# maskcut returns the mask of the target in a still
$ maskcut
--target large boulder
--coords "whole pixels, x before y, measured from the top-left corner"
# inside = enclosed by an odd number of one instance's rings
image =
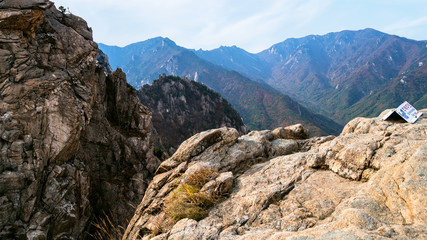
[[[427,174],[427,119],[425,115],[414,124],[384,121],[377,118],[357,118],[348,123],[340,136],[300,140],[281,139],[284,136],[291,137],[305,132],[294,126],[287,129],[296,129],[295,134],[289,134],[283,128],[271,131],[253,132],[239,138],[234,142],[215,147],[215,151],[210,153],[209,148],[196,156],[189,156],[185,162],[155,177],[161,180],[151,183],[130,224],[123,239],[255,239],[420,239],[427,239],[427,217],[425,209],[427,205],[427,187],[425,183]],[[152,233],[149,223],[157,220],[160,215],[167,220],[164,206],[172,185],[186,180],[181,177],[196,166],[210,166],[224,173],[231,172],[234,179],[230,193],[222,196],[221,200],[212,207],[206,217],[200,220],[185,218],[178,221],[166,221],[169,226]],[[274,146],[291,146],[292,151],[274,150]],[[289,141],[295,141],[296,145],[285,143]],[[279,139],[283,144],[273,144]],[[210,181],[209,187],[217,180]]]
[[[233,195],[236,189],[242,189],[246,184],[241,185],[239,182],[242,177],[249,172],[253,172],[252,166],[262,166],[276,156],[291,154],[301,151],[306,151],[315,145],[333,138],[332,136],[313,139],[307,139],[307,130],[300,125],[278,128],[274,130],[254,131],[239,137],[238,130],[231,128],[225,128],[214,129],[199,133],[183,142],[173,156],[161,163],[153,180],[149,185],[145,195],[127,229],[123,239],[137,239],[141,237],[150,238],[153,233],[177,231],[168,216],[168,211],[165,206],[168,199],[180,183],[188,183],[188,176],[197,175],[206,175],[206,172],[219,172],[204,183],[199,192],[208,193],[221,200],[226,196]],[[236,209],[231,206],[224,209],[222,219],[235,219],[239,214],[234,212],[237,210],[248,213],[247,206]],[[274,192],[271,196],[281,196],[291,189],[290,185],[274,187]],[[180,226],[185,223],[197,226],[197,222],[188,220],[182,220],[176,224]],[[188,235],[195,239],[207,237],[206,232],[198,235]],[[258,193],[265,197],[262,191],[269,191],[272,189],[261,187]],[[190,228],[186,228],[178,236],[186,236]],[[258,199],[256,198],[247,201],[248,204]],[[243,219],[247,215],[238,217]],[[205,228],[199,231],[208,231]],[[298,176],[296,171],[293,175]],[[218,233],[218,229],[213,232]]]

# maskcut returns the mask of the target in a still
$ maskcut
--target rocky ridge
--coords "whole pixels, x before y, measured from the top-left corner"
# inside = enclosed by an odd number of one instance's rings
[[[325,239],[426,239],[427,216],[425,210],[427,203],[426,169],[427,149],[427,111],[423,110],[425,116],[414,124],[398,122],[383,121],[378,118],[357,118],[349,122],[338,137],[333,136],[308,139],[300,139],[307,136],[305,128],[299,125],[267,131],[254,131],[239,138],[236,130],[229,128],[221,128],[200,133],[185,141],[173,156],[161,164],[146,193],[127,229],[123,239]],[[210,209],[207,217],[199,221],[184,218],[176,222],[170,221],[166,207],[170,195],[179,184],[188,182],[188,176],[203,168],[212,169],[219,172],[216,178],[206,183],[202,190],[207,189],[223,199]]]
[[[119,225],[125,225],[133,210],[129,205],[136,205],[141,200],[147,184],[160,162],[153,154],[153,148],[158,144],[151,123],[151,112],[138,101],[135,90],[127,84],[124,73],[119,70],[107,76],[104,68],[107,64],[97,61],[98,46],[92,39],[92,32],[84,20],[76,16],[58,11],[49,0],[2,0],[0,4],[0,189],[0,239],[84,239],[91,222],[105,213],[117,216],[112,220]]]
[[[160,137],[164,146],[172,153],[176,150],[183,141],[199,132],[226,126],[236,128],[241,134],[245,134],[247,131],[242,119],[233,107],[217,93],[200,83],[188,79],[164,75],[150,85],[146,84],[137,91],[137,95],[141,102],[151,110],[152,114],[152,122]]]

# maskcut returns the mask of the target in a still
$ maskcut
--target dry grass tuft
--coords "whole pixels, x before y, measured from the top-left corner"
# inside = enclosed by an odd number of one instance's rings
[[[218,175],[218,172],[209,168],[205,167],[184,176],[185,182],[181,182],[176,189],[173,190],[167,198],[165,204],[165,211],[169,217],[175,221],[185,218],[188,218],[196,220],[200,220],[207,216],[209,208],[213,206],[220,199],[216,196],[205,192],[200,192],[201,188],[208,182]]]
[[[112,222],[111,217],[104,213],[104,217],[98,218],[100,219],[95,219],[95,221],[91,223],[95,228],[96,229],[95,233],[91,234],[89,234],[93,239],[100,240],[115,240],[122,239],[123,233],[124,235],[125,228],[121,226],[118,226]],[[110,215],[112,215],[111,212]]]
[[[197,170],[191,173],[187,174],[185,174],[184,179],[185,177],[185,182],[189,185],[191,185],[196,186],[200,188],[202,187],[208,182],[214,178],[218,175],[218,171],[212,169],[207,167],[202,167]]]
[[[209,194],[200,192],[200,187],[184,183],[181,183],[168,197],[166,200],[165,209],[166,213],[175,221],[177,221],[184,218],[188,218],[196,220],[200,220],[207,216],[208,211],[207,210],[216,202],[214,197]]]

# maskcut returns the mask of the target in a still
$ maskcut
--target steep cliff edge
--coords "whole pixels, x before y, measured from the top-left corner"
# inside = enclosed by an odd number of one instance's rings
[[[139,89],[137,95],[141,102],[151,110],[153,116],[152,121],[155,128],[159,134],[165,147],[171,149],[170,152],[173,153],[183,141],[197,133],[211,129],[219,128],[224,126],[236,128],[243,135],[247,131],[242,119],[235,109],[224,99],[217,93],[200,83],[187,79],[171,76],[162,76],[150,85],[145,85]]]
[[[93,218],[102,216],[103,212],[116,216],[115,223],[124,225],[133,212],[129,205],[136,205],[143,196],[146,185],[160,162],[153,154],[156,141],[151,124],[151,113],[137,99],[135,90],[126,83],[125,75],[119,70],[107,76],[101,64],[97,64],[97,45],[93,42],[91,30],[82,18],[60,12],[48,0],[2,0],[0,4],[0,169],[0,239],[82,239]]]
[[[225,128],[212,130],[198,134],[184,142],[173,156],[160,165],[124,235],[123,239],[269,239],[427,239],[426,195],[427,157],[427,119],[425,115],[414,124],[384,121],[379,119],[357,118],[349,122],[338,137],[303,139],[308,134],[300,125],[268,131],[255,131],[240,137],[235,129]],[[203,180],[199,189],[194,179]],[[200,211],[207,211],[201,216]]]

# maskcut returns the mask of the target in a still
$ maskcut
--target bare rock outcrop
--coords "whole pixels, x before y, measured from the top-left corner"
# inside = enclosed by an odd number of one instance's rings
[[[325,141],[334,137],[324,137],[310,140],[304,139],[309,135],[300,133],[308,131],[299,125],[276,129],[272,131],[254,131],[239,137],[237,130],[230,128],[223,128],[206,131],[195,135],[182,143],[173,156],[160,164],[155,176],[150,184],[142,201],[138,207],[135,215],[131,221],[123,239],[137,239],[141,236],[149,237],[151,233],[156,231],[157,225],[153,226],[153,222],[168,222],[167,216],[164,220],[165,211],[164,207],[167,196],[177,187],[180,182],[187,182],[186,177],[203,169],[209,169],[220,173],[202,187],[201,191],[205,190],[217,193],[217,197],[228,195],[236,183],[235,178],[250,170],[251,166],[264,163],[275,156],[289,154],[308,149],[317,142]],[[167,226],[159,226],[165,230],[169,230]],[[290,137],[287,139],[281,138],[284,136]]]
[[[0,4],[0,194],[0,239],[82,239],[92,220],[104,212],[117,215],[116,223],[124,225],[133,212],[129,205],[139,203],[147,185],[145,181],[149,180],[160,162],[152,153],[156,143],[151,125],[151,112],[137,100],[135,90],[127,84],[123,73],[119,70],[107,77],[102,66],[97,64],[97,45],[92,39],[92,33],[84,20],[76,16],[59,12],[48,0],[2,0]]]
[[[285,139],[281,138],[299,131],[279,129],[271,131],[253,132],[241,137],[233,136],[233,129],[217,129],[195,135],[182,144],[174,156],[162,163],[127,229],[124,239],[257,239],[427,239],[427,217],[426,213],[427,201],[426,171],[427,147],[427,120],[425,116],[414,124],[384,121],[379,119],[357,118],[349,122],[339,136],[303,140]],[[165,206],[173,189],[201,166],[215,169],[222,173],[226,173],[233,178],[233,185],[215,206],[211,207],[206,217],[198,221],[188,218],[184,218],[176,222],[167,220],[168,212]],[[204,137],[214,134],[217,136],[212,144],[202,144]],[[164,224],[156,224],[160,218]]]

